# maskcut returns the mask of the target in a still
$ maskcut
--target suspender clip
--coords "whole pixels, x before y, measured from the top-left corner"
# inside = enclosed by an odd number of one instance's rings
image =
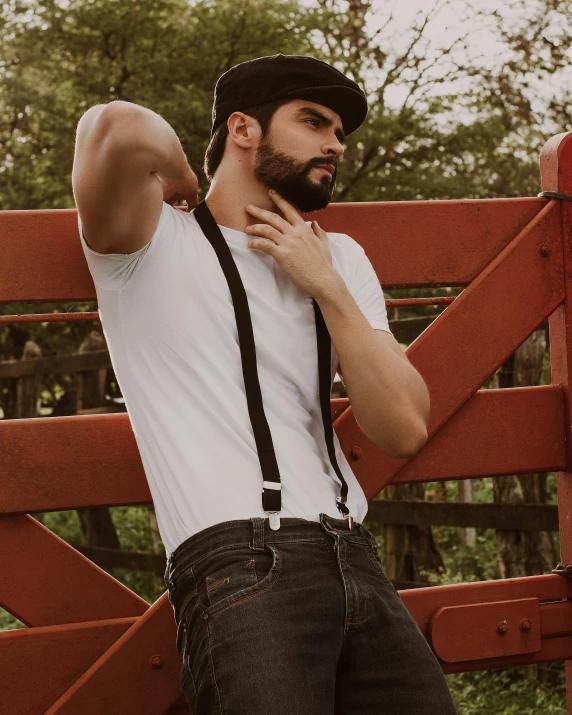
[[[279,513],[277,512],[266,512],[269,516],[269,525],[272,530],[279,530],[280,526],[280,520]]]
[[[342,514],[343,518],[348,521],[349,529],[352,530],[353,528],[354,522],[353,518],[349,512],[347,505],[346,507],[347,497],[345,496],[337,496],[336,499],[338,509]]]
[[[281,483],[271,481],[263,480],[263,509],[269,516],[269,525],[272,530],[278,530],[280,527],[280,519],[279,514],[281,507]]]

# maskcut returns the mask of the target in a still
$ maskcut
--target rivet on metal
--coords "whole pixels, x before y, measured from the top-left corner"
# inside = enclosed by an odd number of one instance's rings
[[[362,452],[361,448],[360,448],[356,446],[351,449],[351,450],[349,454],[351,459],[353,460],[357,460],[361,459],[363,453]]]
[[[157,654],[154,654],[150,659],[150,663],[152,668],[154,669],[158,669],[162,667],[163,665],[163,660],[161,656]]]
[[[542,255],[546,255],[550,252],[550,248],[548,244],[547,243],[543,243],[539,245],[539,251]]]
[[[531,627],[531,623],[530,620],[526,619],[522,619],[520,622],[520,630],[525,633],[530,631]]]
[[[496,627],[496,632],[500,635],[505,635],[508,630],[508,625],[506,619],[503,621],[498,623]]]

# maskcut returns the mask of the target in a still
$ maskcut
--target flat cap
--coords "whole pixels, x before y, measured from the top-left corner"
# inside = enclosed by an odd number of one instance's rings
[[[358,84],[327,63],[311,56],[277,54],[253,59],[234,66],[221,75],[215,86],[212,119],[211,138],[219,126],[235,111],[243,111],[251,107],[281,99],[306,99],[323,105],[335,111],[340,117],[346,136],[356,130],[366,118],[368,109],[365,95]]]

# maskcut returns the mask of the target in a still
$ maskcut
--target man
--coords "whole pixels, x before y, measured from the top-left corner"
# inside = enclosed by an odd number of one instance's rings
[[[198,182],[171,127],[151,110],[121,101],[93,107],[79,121],[72,179],[82,245],[95,283],[102,325],[117,378],[123,392],[169,558],[165,578],[177,625],[177,647],[182,660],[181,687],[194,715],[242,713],[250,715],[453,714],[455,710],[443,673],[427,642],[383,570],[374,537],[362,524],[368,504],[332,429],[328,400],[335,370],[341,373],[358,423],[368,438],[394,458],[410,457],[425,443],[429,404],[426,386],[390,332],[381,285],[363,249],[346,234],[326,233],[315,223],[306,223],[299,213],[323,208],[330,202],[345,137],[363,124],[368,108],[360,86],[326,63],[311,57],[277,55],[239,64],[222,74],[215,89],[212,131],[204,168],[211,185],[205,200],[198,202]],[[171,206],[178,200],[186,200],[186,212]]]

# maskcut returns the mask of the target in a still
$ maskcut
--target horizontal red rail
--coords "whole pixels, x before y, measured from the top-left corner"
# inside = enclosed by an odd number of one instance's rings
[[[548,204],[545,198],[517,198],[458,201],[370,202],[331,204],[315,217],[326,231],[347,233],[364,248],[384,287],[469,285],[514,238]],[[79,239],[76,209],[6,211],[0,213],[0,302],[94,300],[96,296],[95,289]]]
[[[53,313],[46,314],[8,315],[0,316],[0,324],[40,323],[45,322],[72,322],[81,321],[100,320],[99,311],[94,312]]]
[[[151,497],[128,414],[118,414],[0,420],[0,442],[2,446],[0,465],[0,515],[53,511],[91,506],[107,506],[151,503]],[[564,468],[566,462],[563,390],[559,385],[477,391],[435,435],[416,456],[409,460],[395,477],[395,483],[468,478],[501,474],[554,471]],[[379,482],[391,474],[393,460],[364,436],[351,414],[349,424],[355,424],[350,433],[339,432],[338,422],[350,408],[347,398],[331,402],[332,420],[342,447],[369,501],[380,491]]]

